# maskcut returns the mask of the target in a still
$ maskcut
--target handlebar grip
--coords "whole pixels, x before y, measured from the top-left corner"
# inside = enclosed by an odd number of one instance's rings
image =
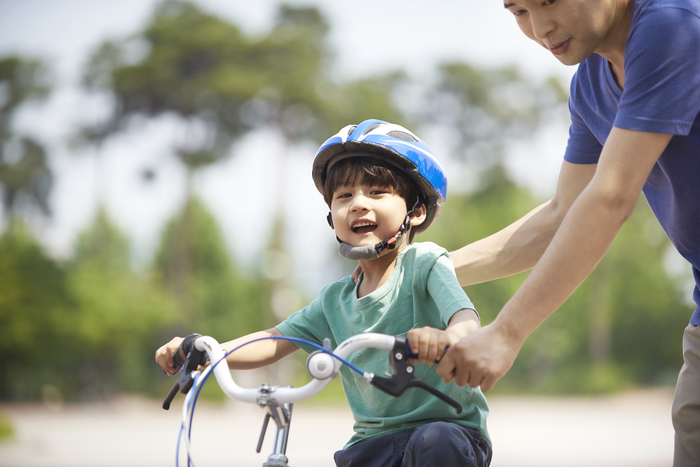
[[[405,354],[406,358],[417,359],[418,355],[412,352],[407,338],[406,340],[406,345]],[[447,351],[449,348],[449,346],[444,349],[442,356],[443,355],[444,357],[444,355]]]
[[[418,354],[413,353],[410,347],[410,345],[408,339],[406,339],[406,345],[405,354],[406,358],[418,359]]]

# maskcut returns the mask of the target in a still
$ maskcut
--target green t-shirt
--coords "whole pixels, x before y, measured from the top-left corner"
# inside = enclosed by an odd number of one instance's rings
[[[328,336],[333,349],[347,338],[360,333],[369,332],[406,336],[409,330],[425,326],[445,329],[451,317],[461,309],[474,309],[473,305],[457,281],[451,259],[446,250],[432,243],[412,244],[399,253],[395,269],[385,284],[365,297],[357,299],[357,287],[348,276],[323,288],[319,298],[277,326],[282,335],[304,338],[319,343]],[[415,376],[453,398],[463,406],[463,413],[458,415],[452,407],[421,389],[411,388],[399,397],[395,398],[373,387],[360,375],[343,365],[340,370],[341,381],[355,420],[355,433],[346,446],[381,435],[410,430],[433,421],[447,421],[478,430],[488,439],[486,424],[488,409],[486,400],[480,389],[460,388],[453,382],[446,386],[433,367],[418,363],[415,366]],[[363,371],[383,376],[386,372],[393,374],[387,350],[363,349],[353,353],[348,360]]]

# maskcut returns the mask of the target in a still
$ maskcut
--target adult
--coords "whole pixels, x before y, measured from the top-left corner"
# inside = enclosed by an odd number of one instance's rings
[[[674,466],[700,466],[700,266],[700,55],[700,0],[505,0],[504,7],[513,14],[523,33],[550,51],[563,65],[579,65],[571,84],[569,103],[572,123],[555,197],[506,229],[452,253],[458,277],[462,286],[506,276],[534,268],[523,285],[491,323],[452,346],[436,370],[448,381],[489,390],[510,369],[526,337],[561,305],[596,267],[643,192],[658,220],[679,253],[691,263],[696,282],[693,296],[697,306],[683,337],[684,364],[679,375],[673,406],[673,421],[676,434]]]

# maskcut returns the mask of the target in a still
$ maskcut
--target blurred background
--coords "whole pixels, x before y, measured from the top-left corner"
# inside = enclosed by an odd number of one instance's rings
[[[498,231],[553,195],[568,131],[567,85],[576,68],[566,67],[523,37],[499,1],[471,2],[449,0],[385,2],[358,0],[348,4],[329,0],[232,2],[223,0],[178,1],[0,0],[0,350],[0,400],[5,408],[36,401],[52,408],[75,402],[103,402],[127,395],[161,397],[172,383],[153,362],[154,350],[172,337],[196,331],[224,341],[275,324],[314,299],[321,287],[350,273],[355,265],[337,256],[337,243],[325,220],[327,208],[310,180],[311,163],[318,145],[345,125],[376,117],[401,124],[416,132],[440,158],[450,178],[449,197],[436,224],[417,241],[434,241],[451,250]],[[673,249],[642,198],[636,210],[595,272],[564,305],[528,339],[512,370],[494,389],[493,395],[600,395],[641,388],[673,387],[681,363],[681,335],[692,310],[690,269]],[[465,289],[488,324],[524,279],[523,275]],[[0,436],[13,437],[13,422],[0,412]],[[282,376],[303,381],[304,373],[295,365]]]

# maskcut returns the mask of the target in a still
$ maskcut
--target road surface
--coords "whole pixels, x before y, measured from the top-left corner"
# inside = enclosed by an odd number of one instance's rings
[[[650,390],[596,398],[547,398],[491,397],[489,427],[494,444],[493,467],[555,466],[560,467],[667,467],[672,461],[673,432],[670,419],[672,392],[668,390]],[[111,466],[154,467],[174,465],[180,413],[177,400],[169,412],[160,409],[158,401],[125,397],[111,403],[55,406],[50,409],[41,405],[0,405],[0,411],[11,417],[17,436],[12,440],[0,442],[0,466],[9,467]],[[254,453],[264,413],[256,407],[232,402],[224,406],[199,403],[195,416],[192,448],[196,467],[260,466],[271,449],[272,434],[270,430],[261,454]],[[318,467],[333,466],[332,455],[352,434],[352,417],[347,408],[335,405],[323,406],[300,403],[295,406],[287,454],[293,467]],[[187,465],[182,456],[179,465]]]

